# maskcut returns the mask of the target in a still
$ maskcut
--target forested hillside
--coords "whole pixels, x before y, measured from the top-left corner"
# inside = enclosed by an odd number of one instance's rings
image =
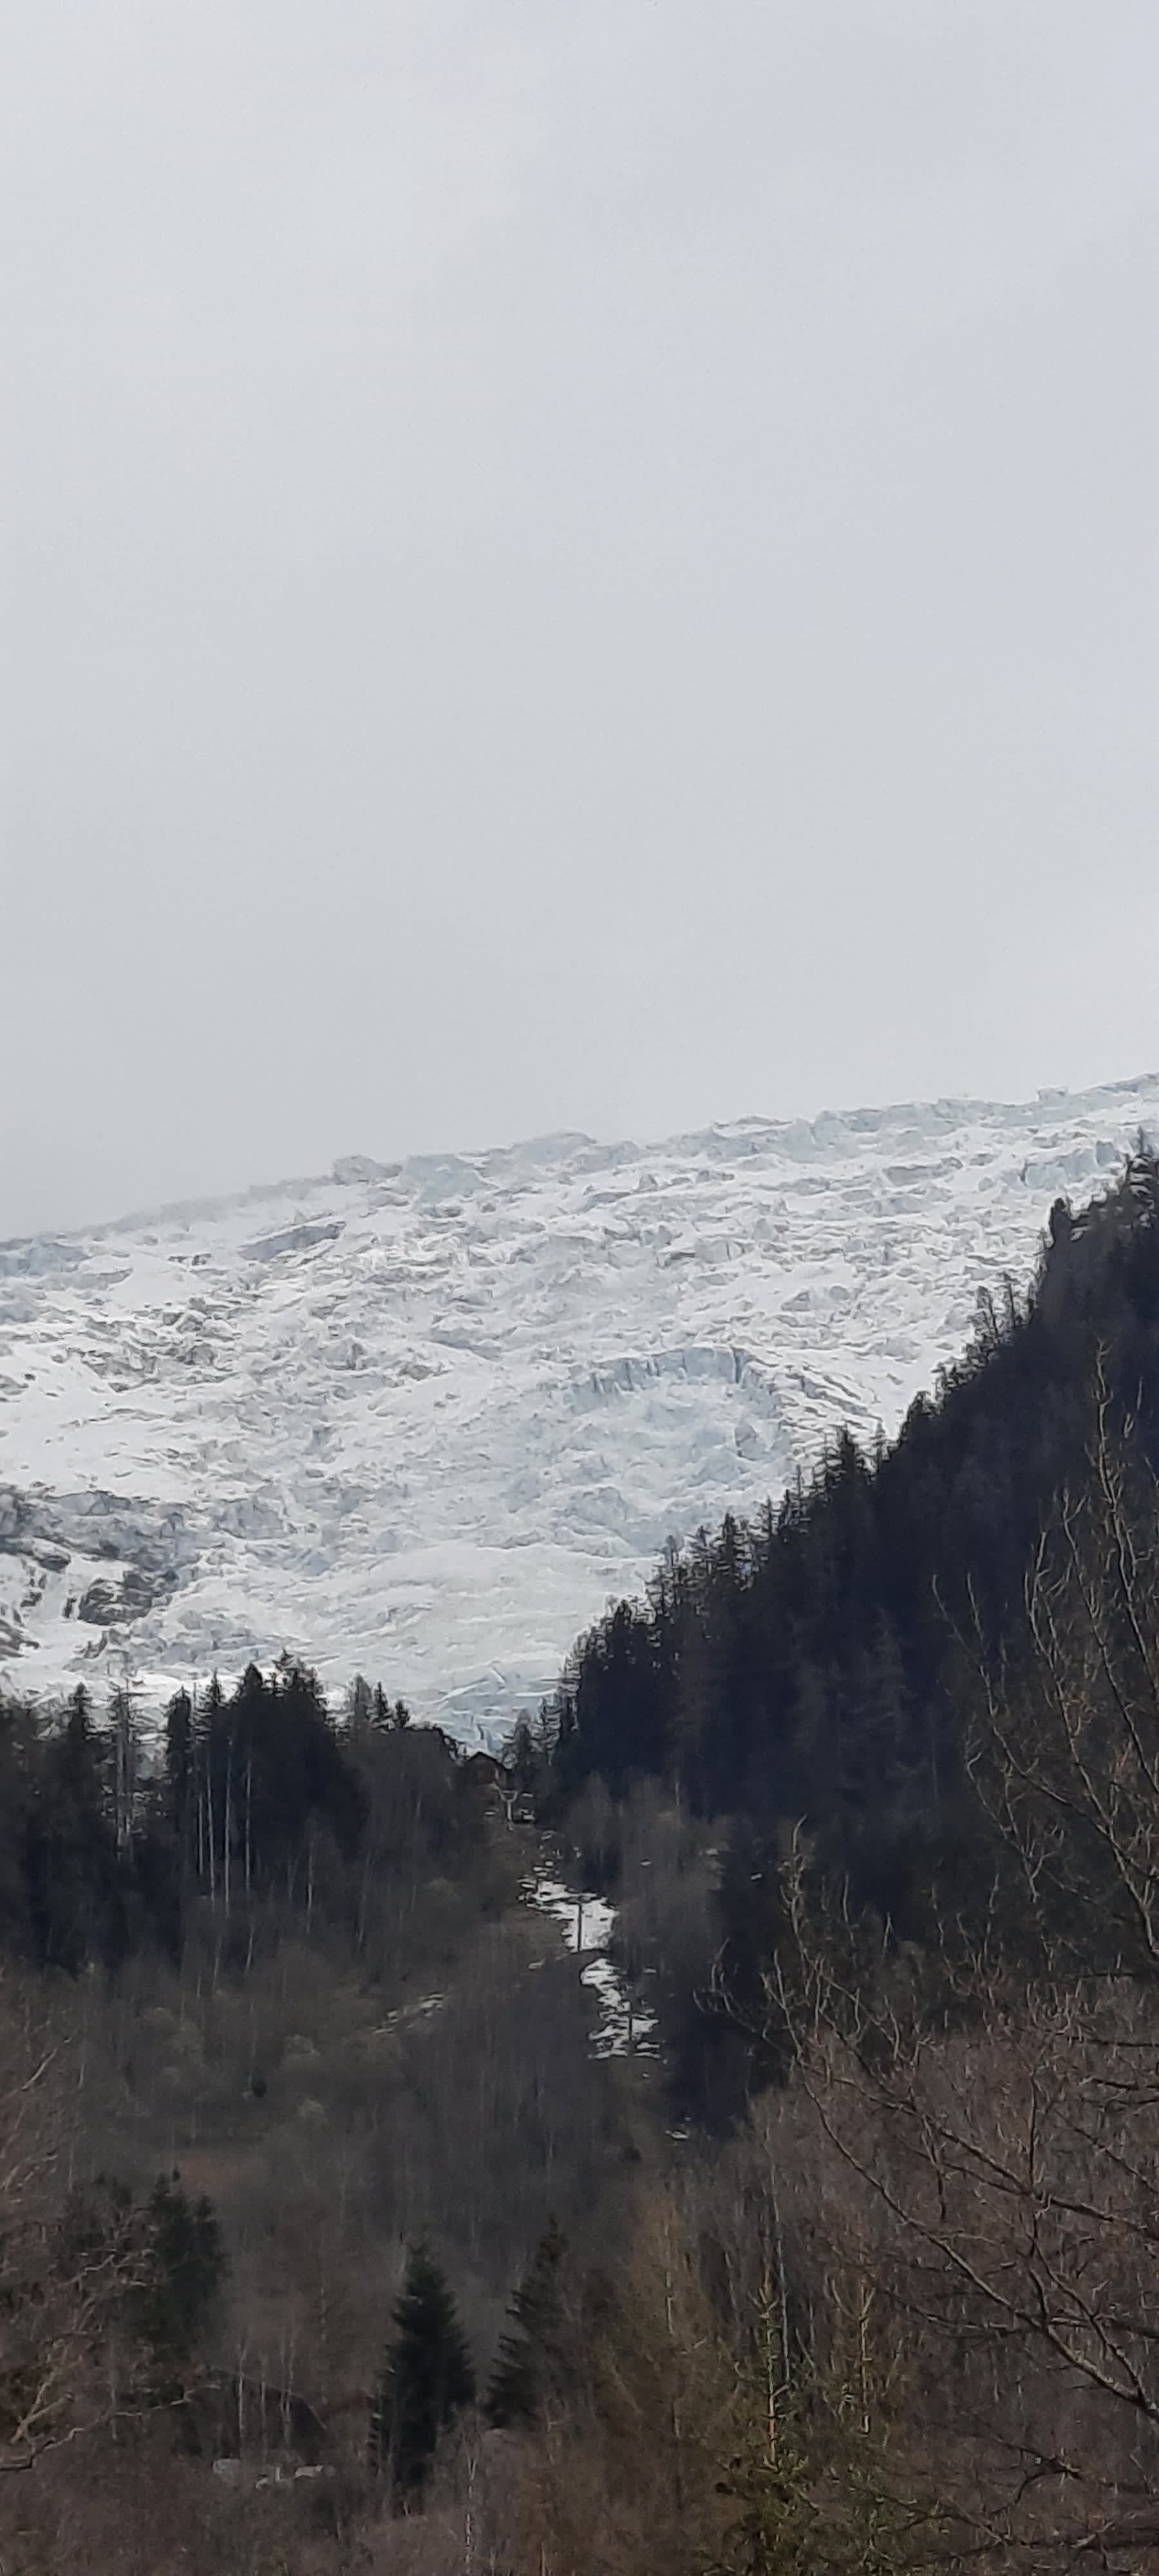
[[[804,1823],[813,1852],[848,1875],[856,1902],[871,1905],[902,1934],[926,1927],[932,1875],[952,1869],[959,1906],[984,1883],[979,1810],[964,1778],[982,1664],[992,1669],[1024,1639],[1026,1584],[1040,1536],[1061,1491],[1086,1487],[1098,1403],[1119,1426],[1129,1422],[1136,1473],[1159,1467],[1159,1165],[1140,1149],[1113,1190],[1077,1217],[1057,1202],[1036,1278],[981,1297],[970,1348],[911,1409],[897,1440],[866,1455],[848,1434],[756,1524],[731,1519],[661,1565],[644,1601],[619,1605],[580,1642],[551,1712],[553,1786],[585,1821],[611,1801],[645,1804],[648,1781],[696,1817],[715,1819],[714,1845],[723,1851],[723,1917],[734,1975],[765,1949],[786,1830]],[[587,1828],[590,1865],[616,1881],[616,1839]]]
[[[144,1739],[127,1693],[45,1715],[11,1697],[0,1705],[0,2565],[23,2571],[433,2576],[890,2576],[900,2569],[1159,2568],[1159,2164],[1153,2138],[1159,2062],[1159,1166],[1140,1149],[1111,1193],[1078,1216],[1056,1205],[1037,1278],[980,1309],[972,1345],[889,1447],[866,1456],[846,1437],[780,1506],[667,1554],[644,1601],[610,1610],[502,1764],[463,1752],[365,1682],[333,1711],[311,1672],[293,1663],[170,1703],[162,1739]],[[590,1992],[532,1893],[543,1870],[611,1896],[628,1997],[660,2023],[661,2055],[593,2051]]]

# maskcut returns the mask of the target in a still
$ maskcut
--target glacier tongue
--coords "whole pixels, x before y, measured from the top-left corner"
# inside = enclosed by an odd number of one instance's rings
[[[1087,1196],[1113,1175],[1140,1128],[1159,1129],[1159,1076],[1015,1107],[946,1101],[782,1124],[752,1119],[642,1148],[569,1135],[477,1155],[415,1157],[400,1166],[349,1156],[330,1175],[125,1220],[92,1233],[0,1245],[0,1677],[42,1695],[127,1678],[154,1704],[177,1686],[287,1651],[309,1656],[332,1687],[361,1670],[465,1738],[496,1732],[549,1686],[574,1635],[614,1595],[640,1587],[665,1541],[774,1495],[843,1422],[863,1438],[896,1428],[910,1400],[964,1344],[979,1287],[1027,1277],[1052,1198]]]

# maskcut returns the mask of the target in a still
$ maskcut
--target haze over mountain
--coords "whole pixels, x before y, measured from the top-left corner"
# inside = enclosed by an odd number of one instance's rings
[[[1159,1129],[1159,1076],[1015,1106],[949,1101],[779,1123],[756,1118],[647,1146],[565,1135],[473,1156],[424,1156],[390,1167],[356,1155],[319,1177],[0,1247],[0,1646],[10,1678],[44,1695],[128,1677],[154,1705],[178,1685],[286,1651],[308,1657],[332,1687],[363,1671],[460,1736],[497,1732],[551,1684],[574,1635],[615,1595],[639,1589],[665,1542],[777,1494],[844,1423],[862,1440],[895,1431],[912,1399],[963,1346],[980,1289],[1027,1276],[1053,1199],[1087,1196],[1114,1173],[1139,1130]]]

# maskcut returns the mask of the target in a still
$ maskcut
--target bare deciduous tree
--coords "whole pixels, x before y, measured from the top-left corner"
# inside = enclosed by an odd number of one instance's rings
[[[81,2206],[67,2188],[65,2086],[71,2051],[70,2035],[37,2018],[27,1997],[8,1979],[0,1988],[0,2473],[29,2469],[43,2454],[117,2418],[132,2403],[118,2352],[118,2329],[131,2293],[150,2286],[150,2258],[140,2208],[107,2196],[98,2212]]]

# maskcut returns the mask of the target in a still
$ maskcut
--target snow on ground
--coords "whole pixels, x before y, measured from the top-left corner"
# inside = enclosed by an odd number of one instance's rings
[[[576,1891],[542,1867],[524,1885],[525,1899],[560,1928],[567,1947],[581,1959],[580,1982],[596,1997],[597,2011],[591,2038],[591,2052],[598,2057],[637,2055],[652,2057],[660,2054],[657,2015],[635,1996],[610,1954],[617,1923],[616,1911],[597,1893]]]
[[[125,1220],[91,1233],[0,1245],[0,1676],[43,1694],[129,1677],[153,1705],[177,1685],[287,1651],[308,1656],[335,1688],[359,1669],[469,1741],[501,1731],[550,1684],[573,1637],[612,1597],[640,1587],[665,1541],[774,1495],[844,1421],[863,1437],[896,1429],[910,1400],[967,1338],[978,1288],[1028,1276],[1052,1199],[1086,1196],[1112,1176],[1140,1127],[1159,1131],[1159,1077],[1015,1107],[943,1101],[779,1125],[758,1118],[645,1147],[568,1135],[472,1156],[418,1157],[396,1167],[351,1157],[330,1175]]]

